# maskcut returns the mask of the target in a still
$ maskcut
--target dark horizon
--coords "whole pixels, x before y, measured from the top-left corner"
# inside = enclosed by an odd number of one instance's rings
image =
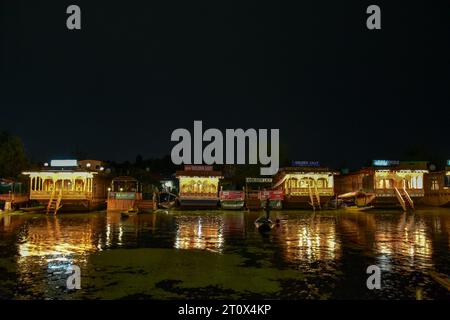
[[[192,130],[194,120],[202,120],[205,128],[280,128],[280,145],[289,151],[289,158],[299,160],[318,160],[332,167],[360,167],[370,159],[441,160],[450,158],[450,142],[447,134],[450,79],[447,6],[423,1],[377,2],[382,10],[382,30],[370,31],[365,27],[367,1],[336,3],[321,2],[290,4],[284,3],[196,2],[119,4],[103,1],[75,1],[82,8],[82,30],[69,32],[65,25],[67,1],[26,4],[22,1],[3,3],[2,108],[2,123],[0,127],[22,138],[29,156],[35,161],[66,157],[76,152],[86,153],[91,158],[118,161],[133,161],[139,153],[144,159],[168,155],[174,143],[170,142],[171,132],[178,127]]]

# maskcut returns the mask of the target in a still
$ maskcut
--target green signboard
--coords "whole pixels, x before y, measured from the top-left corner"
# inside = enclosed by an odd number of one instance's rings
[[[114,194],[114,198],[119,200],[134,200],[136,197],[136,193],[132,192],[117,192]]]

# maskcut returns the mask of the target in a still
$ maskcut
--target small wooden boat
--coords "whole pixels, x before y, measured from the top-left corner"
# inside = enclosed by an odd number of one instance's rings
[[[375,196],[373,193],[367,193],[360,191],[355,192],[351,192],[344,194],[339,195],[337,198],[338,202],[340,199],[342,202],[340,206],[344,208],[347,211],[354,211],[352,212],[361,211],[366,211],[371,209],[375,206],[368,205],[374,200]]]
[[[7,216],[15,216],[24,215],[25,213],[21,211],[15,211],[7,210],[5,211],[0,211],[0,215]]]
[[[46,208],[45,206],[36,206],[32,207],[26,207],[20,208],[20,210],[26,213],[38,213],[43,212],[47,209]]]
[[[121,212],[121,217],[126,218],[131,217],[129,216],[134,216],[138,214],[139,214],[139,210],[137,209],[131,208],[133,209],[130,209],[126,211]]]
[[[355,206],[344,206],[344,209],[348,211],[353,211],[357,212],[362,211],[366,211],[374,208],[374,206],[359,206],[353,205]]]
[[[255,225],[259,231],[265,232],[269,231],[273,228],[275,224],[269,219],[265,217],[260,217],[255,221]]]
[[[158,195],[158,207],[164,209],[169,209],[177,205],[177,195],[174,194],[169,192],[160,192]]]

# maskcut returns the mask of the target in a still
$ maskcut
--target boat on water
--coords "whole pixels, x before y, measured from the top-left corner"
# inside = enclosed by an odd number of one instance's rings
[[[177,203],[178,196],[174,194],[169,192],[164,191],[159,193],[158,194],[158,208],[163,209],[169,209],[175,207]]]
[[[130,209],[126,211],[122,211],[121,213],[121,217],[126,218],[132,216],[138,215],[139,214],[139,210],[134,208],[130,208]]]
[[[213,166],[207,165],[185,165],[184,170],[176,172],[176,176],[179,180],[180,189],[179,193],[178,202],[181,209],[215,209],[218,207],[219,199],[218,195],[219,187],[219,180],[223,178],[221,172],[213,170]]]
[[[374,208],[375,206],[369,205],[374,198],[374,194],[360,191],[355,192],[351,192],[339,195],[337,199],[340,203],[340,207],[347,211],[357,212],[362,211],[366,211]]]
[[[374,206],[358,206],[354,205],[352,206],[343,206],[343,208],[347,211],[355,212],[366,211],[374,208]]]
[[[24,207],[20,208],[20,211],[27,213],[40,213],[45,212],[46,208],[45,206],[34,206],[32,207]]]
[[[264,232],[265,231],[270,231],[275,225],[272,221],[272,220],[264,216],[263,217],[259,217],[255,222],[255,225],[257,229]]]
[[[375,160],[374,160],[371,166],[354,172],[350,172],[337,176],[338,194],[342,194],[356,192],[360,195],[361,191],[369,197],[358,199],[366,205],[372,205],[376,208],[400,208],[404,211],[413,210],[417,204],[423,203],[425,195],[424,177],[428,174],[428,163],[424,161]]]
[[[270,208],[278,210],[282,209],[283,205],[282,205],[284,198],[284,194],[283,190],[272,190],[272,178],[260,178],[246,177],[245,194],[245,205],[248,210],[260,210],[264,208],[266,204],[266,200],[269,199]]]

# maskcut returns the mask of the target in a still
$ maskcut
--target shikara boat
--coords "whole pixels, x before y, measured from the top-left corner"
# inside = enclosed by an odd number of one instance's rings
[[[46,209],[46,207],[44,206],[36,206],[32,207],[26,207],[20,208],[20,210],[26,213],[41,213],[45,211]]]
[[[343,206],[343,207],[346,211],[357,212],[362,211],[366,211],[374,208],[374,206],[359,206],[353,205],[355,206]]]
[[[375,207],[368,204],[374,199],[374,194],[359,191],[357,192],[351,192],[339,195],[337,199],[342,201],[341,207],[348,211],[354,211],[352,212],[361,211],[366,211]]]
[[[139,210],[137,209],[131,208],[133,209],[130,209],[126,211],[121,212],[121,217],[125,218],[139,214]]]

